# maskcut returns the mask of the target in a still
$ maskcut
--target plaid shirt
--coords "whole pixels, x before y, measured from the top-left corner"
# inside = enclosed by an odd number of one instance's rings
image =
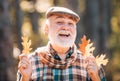
[[[32,73],[30,81],[92,81],[88,75],[88,73],[86,69],[85,59],[84,58],[78,50],[77,52],[76,46],[75,46],[68,51],[66,57],[66,61],[64,62],[62,62],[60,58],[57,54],[57,52],[53,49],[52,48],[49,43],[46,47],[39,48],[39,49],[34,52],[34,53],[29,55],[29,58],[32,64]],[[101,80],[102,81],[106,81],[104,70],[100,66],[99,72],[99,76]],[[17,81],[20,81],[21,77],[21,75],[19,71],[18,70],[17,77]],[[40,53],[44,53],[42,52],[46,53],[42,55],[44,56],[39,56],[43,54]],[[45,52],[43,51],[47,51]],[[41,58],[42,57],[44,58]],[[73,59],[75,60],[72,60]],[[70,61],[71,60],[73,61]]]

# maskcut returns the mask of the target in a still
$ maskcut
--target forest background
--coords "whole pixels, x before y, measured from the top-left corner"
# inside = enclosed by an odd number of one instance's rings
[[[48,39],[44,34],[43,32],[45,20],[45,11],[51,6],[61,6],[69,8],[78,13],[80,17],[80,21],[77,25],[77,35],[76,44],[81,43],[80,39],[85,35],[93,42],[94,42],[94,46],[96,47],[95,54],[95,56],[101,54],[106,54],[107,58],[109,58],[109,63],[105,66],[103,66],[105,70],[107,81],[120,81],[120,0],[0,0],[0,81],[15,81],[16,79],[16,75],[18,63],[19,62],[18,55],[21,54],[22,48],[23,50],[21,43],[22,41],[21,36],[24,34],[28,36],[32,41],[32,43],[31,47],[33,48],[32,51],[34,51],[37,47],[42,46],[47,44]]]

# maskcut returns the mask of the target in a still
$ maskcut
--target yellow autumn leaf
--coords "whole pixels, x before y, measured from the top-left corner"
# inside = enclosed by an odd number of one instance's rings
[[[82,43],[77,45],[79,45],[78,51],[79,49],[82,53],[82,54],[85,58],[90,56],[94,56],[94,52],[95,48],[93,45],[93,43],[89,40],[91,39],[87,40],[85,34],[82,39],[81,38]],[[108,63],[108,59],[105,59],[106,56],[104,55],[100,55],[102,56],[97,56],[96,58],[96,62],[98,66],[102,65],[100,64],[105,65]]]
[[[84,35],[82,39],[81,37],[81,43],[82,41],[81,45],[79,42],[78,46],[79,45],[78,51],[79,49],[81,51],[83,56],[87,56],[85,54],[85,49],[88,44],[90,41],[91,40],[87,40],[86,36]]]
[[[22,53],[27,54],[29,54],[32,49],[31,47],[30,49],[31,44],[31,40],[30,39],[29,41],[27,36],[22,36],[23,43],[22,41],[23,50]]]
[[[93,43],[91,43],[87,44],[87,46],[85,48],[85,53],[86,57],[93,56],[93,51],[94,53],[95,47],[94,48]]]
[[[106,55],[105,54],[103,55],[104,54],[101,55],[96,57],[96,62],[99,67],[101,64],[105,66],[108,62],[108,61],[107,57],[105,60]]]

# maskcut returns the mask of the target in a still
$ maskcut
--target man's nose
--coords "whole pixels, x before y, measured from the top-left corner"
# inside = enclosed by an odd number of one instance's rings
[[[70,28],[68,24],[64,24],[62,27],[63,30],[68,30]]]

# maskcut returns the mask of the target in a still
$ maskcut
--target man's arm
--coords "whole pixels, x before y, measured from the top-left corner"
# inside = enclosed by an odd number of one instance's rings
[[[88,74],[92,81],[106,81],[105,76],[104,69],[103,71],[102,67],[98,67],[97,63],[96,62],[94,57],[92,56],[91,56],[86,59],[87,63],[87,68]]]
[[[29,81],[31,76],[32,70],[31,63],[30,63],[28,58],[27,55],[23,54],[22,53],[19,57],[20,60],[18,66],[18,70],[17,77],[17,81]]]

